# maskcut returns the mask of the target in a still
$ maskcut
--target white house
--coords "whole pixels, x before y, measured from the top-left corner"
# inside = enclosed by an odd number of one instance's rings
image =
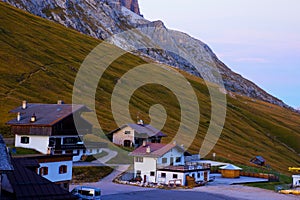
[[[72,180],[72,167],[73,165],[72,156],[64,155],[46,155],[44,156],[40,156],[28,158],[29,159],[35,159],[37,160],[39,164],[39,168],[37,170],[37,174],[38,174],[52,182],[53,182],[68,190],[69,188],[70,181]]]
[[[93,154],[101,152],[102,144],[90,146],[87,153],[87,149],[81,139],[83,134],[91,133],[92,125],[80,116],[82,112],[91,112],[85,105],[62,104],[60,100],[57,104],[34,104],[23,101],[21,106],[9,112],[18,114],[15,118],[6,123],[11,126],[12,133],[15,135],[15,146],[18,147],[34,149],[43,154],[49,154],[53,155],[62,154],[73,154],[73,161],[79,161],[83,155],[89,154]],[[74,119],[76,119],[77,124],[75,125]]]
[[[208,181],[209,179],[210,166],[206,164],[200,164],[198,159],[192,159],[189,157],[184,156],[185,151],[182,147],[175,144],[146,143],[144,144],[129,154],[134,157],[134,177],[141,178],[143,182],[153,183],[168,184],[176,184],[185,185],[187,176],[193,178],[195,182]]]
[[[298,175],[294,175],[292,176],[293,180],[293,187],[300,187],[300,174]]]
[[[154,143],[160,143],[162,137],[166,137],[166,135],[160,131],[150,125],[146,124],[145,125],[141,119],[137,124],[126,124],[121,127],[110,132],[110,135],[112,135],[112,142],[115,144],[127,147],[136,147],[134,148],[141,146],[143,143],[143,141]]]

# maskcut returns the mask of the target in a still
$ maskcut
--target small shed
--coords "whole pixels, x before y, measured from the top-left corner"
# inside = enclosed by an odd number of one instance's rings
[[[264,158],[261,156],[256,156],[256,157],[251,159],[250,162],[257,165],[261,166],[265,166],[266,162]]]
[[[225,166],[219,168],[221,171],[222,177],[225,178],[239,178],[240,176],[240,170],[241,172],[242,168],[240,168],[231,164],[229,164]]]

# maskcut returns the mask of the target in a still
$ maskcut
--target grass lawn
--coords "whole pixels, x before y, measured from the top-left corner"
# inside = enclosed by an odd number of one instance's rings
[[[93,182],[97,182],[105,177],[110,174],[113,170],[113,168],[106,166],[99,166],[97,167],[73,167],[72,183],[82,183]]]
[[[11,147],[12,156],[13,155],[21,155],[36,154],[40,154],[40,152],[36,151],[37,150],[23,148],[19,147]],[[14,151],[13,149],[15,149],[15,153]]]
[[[5,137],[13,137],[8,126],[4,124],[17,116],[8,112],[21,104],[22,100],[38,103],[54,103],[61,99],[68,103],[72,103],[72,95],[74,82],[81,64],[92,49],[102,42],[47,20],[29,14],[12,7],[0,1],[0,109],[2,113],[0,120],[0,132]],[[225,125],[221,135],[215,147],[207,157],[211,156],[213,152],[226,160],[247,165],[252,157],[259,155],[263,156],[272,168],[282,173],[289,174],[288,167],[298,166],[300,162],[300,142],[300,115],[287,109],[264,102],[252,99],[233,93],[233,95],[227,95],[227,108]],[[181,124],[181,107],[178,99],[171,90],[158,84],[147,84],[134,91],[129,103],[131,119],[136,119],[137,113],[147,124],[151,121],[149,111],[152,105],[160,104],[165,108],[167,115],[166,123],[162,130],[169,137],[163,138],[163,143],[171,142],[175,136]],[[117,80],[124,76],[127,72],[146,62],[142,59],[131,54],[127,53],[114,61],[105,71],[100,80],[95,96],[95,107],[98,119],[94,121],[86,115],[87,119],[90,123],[99,124],[105,134],[118,128],[113,116],[111,106],[111,99]],[[188,125],[180,132],[187,137],[180,138],[179,144],[188,143],[188,139],[192,141],[192,145],[185,145],[191,153],[198,153],[205,137],[212,118],[211,113],[211,98],[205,82],[202,79],[180,71],[195,90],[187,94],[182,92],[186,89],[182,86],[178,85],[185,102],[191,102],[190,96],[195,93],[197,96],[200,108],[200,115],[198,131],[194,138]],[[102,51],[106,54],[98,64],[104,68],[111,57],[110,52],[119,51],[115,46],[106,44]],[[129,157],[126,149],[108,163],[125,163],[133,159]],[[152,68],[151,80],[159,80],[164,76],[157,68]],[[189,108],[186,112],[191,116],[196,110]],[[94,135],[85,138],[90,141],[96,141]],[[97,78],[96,74],[91,73],[90,79]],[[85,88],[90,88],[87,84]]]

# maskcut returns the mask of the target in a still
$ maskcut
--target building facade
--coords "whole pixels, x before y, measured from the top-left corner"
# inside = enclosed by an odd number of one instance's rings
[[[200,163],[200,160],[193,160],[189,159],[184,155],[185,151],[182,147],[175,144],[146,143],[139,147],[129,154],[134,157],[134,177],[140,180],[145,183],[156,183],[170,185],[168,184],[173,184],[186,185],[186,180],[187,176],[192,178],[196,182],[207,181],[209,180],[210,166],[207,164]]]
[[[144,121],[140,121],[136,124],[127,124],[117,129],[112,131],[110,134],[112,137],[112,142],[115,144],[122,146],[128,147],[132,147],[136,148],[142,145],[144,141],[147,142],[156,143],[160,143],[162,138],[162,137],[166,137],[166,135],[160,131],[150,125],[142,123]]]
[[[59,100],[58,104],[30,104],[25,101],[24,100],[21,106],[9,112],[17,114],[16,118],[6,123],[11,126],[11,130],[15,137],[15,146],[18,147],[33,149],[43,154],[59,155],[62,154],[73,154],[73,161],[79,161],[83,155],[90,154],[86,152],[86,148],[82,140],[82,136],[92,132],[92,125],[80,116],[83,112],[91,112],[86,106],[82,105],[62,104]],[[91,148],[95,149],[90,152],[101,152],[101,146],[97,147],[95,145]],[[76,126],[75,123],[75,118],[76,120]]]

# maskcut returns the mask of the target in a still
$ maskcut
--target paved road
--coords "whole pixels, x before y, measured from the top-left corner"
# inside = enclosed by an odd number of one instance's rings
[[[244,199],[238,198],[226,197],[226,196],[215,194],[211,194],[203,192],[182,191],[164,190],[154,190],[152,191],[134,192],[119,194],[102,196],[103,200],[157,200],[155,199],[163,200],[242,200]]]
[[[96,160],[91,163],[105,163],[112,159],[112,158],[116,157],[118,153],[117,151],[113,151],[113,150],[106,148],[101,149],[108,154],[109,155],[107,155]]]

